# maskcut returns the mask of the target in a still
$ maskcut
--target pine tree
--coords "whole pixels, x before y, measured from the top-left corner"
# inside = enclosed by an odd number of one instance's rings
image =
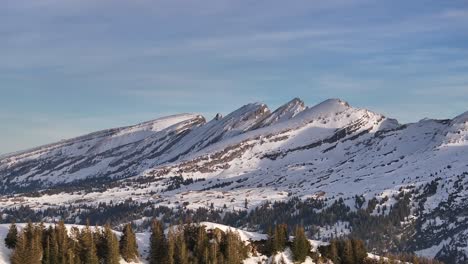
[[[50,248],[50,238],[46,235],[44,240],[42,244],[43,244],[43,253],[42,264],[50,264],[50,254],[49,256]]]
[[[128,224],[124,226],[124,227],[120,241],[119,246],[120,252],[124,260],[128,262],[135,261],[135,263],[138,259],[138,249],[135,234],[133,231],[131,224]]]
[[[167,264],[175,264],[175,258],[174,260],[175,250],[176,238],[174,232],[174,231],[171,226],[169,229],[167,240]]]
[[[5,240],[5,243],[6,247],[11,249],[15,247],[18,239],[18,230],[16,226],[15,222],[12,222],[9,228],[9,230],[4,240]]]
[[[278,251],[278,247],[277,243],[275,239],[275,234],[272,229],[273,228],[269,227],[268,232],[268,236],[266,244],[267,252],[268,250],[269,255],[273,255],[277,253]]]
[[[334,263],[339,263],[338,251],[338,247],[337,242],[336,240],[331,240],[330,244],[329,255],[327,257]]]
[[[72,248],[69,248],[67,252],[66,263],[67,264],[80,264],[79,258],[77,256]]]
[[[300,262],[304,262],[311,249],[311,245],[306,236],[303,227],[296,227],[295,232],[295,237],[293,241],[292,249],[294,260]]]
[[[96,253],[100,263],[102,263],[105,261],[106,255],[106,245],[107,243],[103,230],[96,225],[93,233],[92,233],[96,248]]]
[[[59,263],[66,263],[68,250],[68,243],[69,241],[68,232],[66,228],[63,220],[60,220],[58,224],[55,228],[56,232],[55,231],[56,236],[57,246],[58,256],[57,254],[58,262]]]
[[[44,233],[43,245],[44,251],[42,262],[44,264],[55,264],[59,263],[58,258],[59,255],[58,250],[59,245],[58,247],[56,232],[56,228],[50,225],[46,231]]]
[[[221,263],[223,262],[218,262],[218,255],[222,255],[223,254],[218,254],[219,252],[219,241],[215,240],[217,239],[212,239],[209,243],[209,262],[207,263],[213,264],[217,263]]]
[[[16,246],[12,253],[10,258],[11,264],[22,264],[29,263],[30,257],[30,253],[28,249],[26,236],[24,232],[21,232],[18,237],[16,244]]]
[[[352,239],[351,242],[353,250],[353,255],[354,263],[362,263],[363,261],[367,256],[367,251],[365,247],[364,242],[361,240],[356,239]]]
[[[237,232],[233,232],[229,230],[225,233],[222,245],[224,256],[225,262],[223,263],[232,264],[236,264],[241,263],[243,259],[247,258],[247,249],[244,244],[240,238],[239,234]]]
[[[103,264],[117,264],[120,262],[119,245],[117,236],[114,233],[111,228],[110,224],[106,224],[104,228],[103,235],[104,240],[105,244],[104,246],[105,250],[104,260]]]
[[[177,264],[188,264],[189,262],[189,253],[186,242],[184,234],[184,230],[181,228],[178,230],[176,230],[175,235],[175,242],[174,259],[174,263]]]
[[[92,264],[99,264],[99,261],[96,250],[96,245],[94,239],[93,233],[88,223],[85,228],[81,231],[80,238],[80,258],[83,263]]]
[[[240,259],[238,249],[236,244],[235,237],[234,233],[232,231],[228,230],[225,235],[225,239],[223,245],[224,249],[224,253],[226,264],[236,264],[240,263]]]
[[[196,242],[194,250],[195,255],[199,262],[200,263],[208,263],[209,261],[209,242],[206,231],[204,226],[198,226],[197,229],[197,235]]]
[[[275,235],[279,251],[283,251],[284,250],[289,239],[288,231],[287,229],[287,225],[285,224],[280,224],[276,226],[275,231]]]
[[[27,262],[33,264],[40,263],[41,263],[42,255],[42,231],[39,227],[34,225],[30,220],[23,231],[25,235],[26,239],[26,245],[28,252],[29,258],[29,262]]]
[[[40,235],[39,228],[35,226],[29,221],[27,225],[18,237],[15,248],[12,254],[10,259],[12,264],[40,264],[42,257],[42,238]]]
[[[82,263],[80,257],[81,248],[80,241],[80,230],[76,227],[72,227],[70,233],[70,238],[69,251],[72,251],[72,253],[68,253],[68,257],[69,256],[73,256],[73,259],[69,257],[68,258],[68,260],[69,264],[80,264]]]
[[[342,259],[342,263],[345,264],[354,264],[354,257],[352,245],[350,240],[346,240],[343,242],[342,249],[342,254],[341,252]]]
[[[268,232],[268,238],[267,245],[270,255],[274,255],[275,254],[279,251],[283,251],[284,250],[289,239],[289,236],[287,230],[287,225],[283,224],[279,224],[281,225],[276,225],[273,230],[270,228]]]
[[[151,230],[152,228],[152,233],[150,239],[150,264],[156,264],[165,263],[167,258],[166,254],[166,250],[167,246],[166,239],[164,235],[164,232],[162,224],[157,220],[155,219],[152,223]]]

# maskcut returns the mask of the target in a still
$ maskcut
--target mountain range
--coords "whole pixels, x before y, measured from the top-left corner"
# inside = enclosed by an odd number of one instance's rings
[[[0,209],[13,210],[20,205],[39,210],[63,206],[98,206],[102,203],[117,203],[129,200],[173,208],[193,209],[206,208],[229,211],[251,211],[269,202],[289,200],[293,198],[325,201],[328,206],[339,200],[353,211],[368,207],[371,215],[388,214],[390,208],[397,203],[399,194],[411,193],[408,203],[409,210],[400,223],[402,235],[414,242],[406,244],[406,250],[425,256],[438,258],[448,262],[465,260],[468,253],[468,203],[467,199],[468,153],[468,112],[447,120],[424,119],[415,123],[401,124],[396,120],[366,109],[354,108],[341,99],[330,99],[311,107],[306,106],[300,99],[296,98],[272,111],[263,103],[247,104],[225,116],[218,114],[211,120],[196,114],[180,114],[161,118],[131,126],[109,129],[23,151],[0,156]],[[358,203],[356,197],[362,197],[362,204]],[[371,201],[377,201],[376,205],[370,207]],[[327,223],[332,226],[339,222]]]

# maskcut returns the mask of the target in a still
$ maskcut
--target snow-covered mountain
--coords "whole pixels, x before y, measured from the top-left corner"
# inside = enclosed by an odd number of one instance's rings
[[[185,114],[166,117],[133,126],[106,130],[0,157],[0,191],[4,195],[0,200],[0,207],[7,208],[17,205],[19,197],[22,204],[40,208],[63,205],[93,204],[122,201],[131,197],[134,201],[147,202],[174,207],[184,204],[186,208],[209,207],[235,209],[244,209],[246,201],[251,209],[267,201],[286,200],[292,197],[326,199],[332,201],[341,198],[354,209],[353,197],[362,195],[367,201],[375,197],[382,203],[378,206],[390,206],[395,203],[392,195],[436,182],[436,190],[422,202],[423,211],[414,212],[412,220],[427,218],[428,223],[449,224],[453,226],[439,226],[438,237],[424,238],[428,242],[422,246],[411,249],[425,255],[436,255],[445,245],[449,246],[468,237],[466,214],[468,203],[464,197],[468,167],[468,111],[450,120],[425,119],[416,123],[400,124],[395,120],[365,109],[354,108],[344,101],[332,98],[312,107],[306,107],[302,101],[296,98],[272,112],[262,103],[248,104],[223,117],[218,115],[210,121],[199,115]],[[436,226],[429,224],[420,228],[435,230]],[[414,208],[420,205],[421,200],[414,200]]]

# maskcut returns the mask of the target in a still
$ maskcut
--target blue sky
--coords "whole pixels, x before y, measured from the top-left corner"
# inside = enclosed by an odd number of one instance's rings
[[[450,118],[468,110],[468,1],[369,1],[365,0],[279,1],[169,0],[165,1],[133,0],[124,1],[112,0],[7,0],[1,3],[0,16],[0,153],[10,152],[106,128],[131,124],[166,115],[183,112],[201,113],[209,119],[217,112],[227,113],[246,103],[260,101],[274,108],[294,97],[300,97],[310,106],[329,98],[342,98],[354,106],[367,108],[405,122],[414,122],[425,117]]]

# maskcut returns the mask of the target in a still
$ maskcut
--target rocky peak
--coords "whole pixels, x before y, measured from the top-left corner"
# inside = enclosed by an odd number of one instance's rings
[[[284,121],[288,120],[292,118],[301,112],[306,109],[304,102],[298,98],[295,98],[281,106],[273,112],[264,118],[254,129],[259,128],[267,126]]]

